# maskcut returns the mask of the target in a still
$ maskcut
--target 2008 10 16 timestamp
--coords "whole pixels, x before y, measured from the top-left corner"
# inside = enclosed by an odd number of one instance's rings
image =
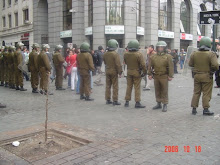
[[[196,152],[201,152],[202,150],[201,146],[193,146],[195,147],[188,146],[184,146],[183,149],[183,151],[188,153],[192,151],[192,150]],[[179,152],[179,146],[165,146],[165,148],[164,152]]]

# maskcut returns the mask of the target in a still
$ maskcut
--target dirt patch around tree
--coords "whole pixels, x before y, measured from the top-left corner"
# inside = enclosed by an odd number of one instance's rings
[[[53,130],[48,131],[48,139],[46,143],[45,142],[45,135],[43,131],[42,132],[34,133],[33,134],[7,140],[3,142],[0,142],[0,147],[28,161],[29,162],[33,162],[39,160],[61,153],[68,151],[75,148],[78,148],[87,144],[91,142],[90,141],[73,136],[65,133]],[[19,147],[14,147],[12,144],[13,141],[19,141],[20,143]]]

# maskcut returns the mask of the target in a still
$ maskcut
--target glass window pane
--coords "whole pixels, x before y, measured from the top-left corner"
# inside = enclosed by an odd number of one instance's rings
[[[160,0],[159,3],[159,20],[158,18],[159,24],[158,22],[159,26],[159,30],[171,31],[172,29],[172,8],[171,1],[169,0]]]
[[[123,25],[124,15],[124,1],[122,0],[106,0],[106,24],[109,25]]]
[[[182,0],[180,8],[180,18],[182,22],[184,29],[184,30],[186,33],[190,33],[190,10],[189,5],[187,0]]]

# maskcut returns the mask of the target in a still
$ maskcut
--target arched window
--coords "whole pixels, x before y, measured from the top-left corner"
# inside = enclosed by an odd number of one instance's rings
[[[124,0],[106,0],[106,24],[109,25],[123,25],[124,21]]]
[[[198,30],[198,35],[205,36],[205,25],[200,25],[199,23],[200,17],[199,19],[200,15],[201,10],[202,11],[206,11],[206,8],[204,4],[201,4],[199,9],[198,12],[198,28],[197,32]]]
[[[159,0],[159,17],[158,22],[159,20],[158,24],[159,22],[159,30],[171,31],[172,29],[172,9],[171,0]]]
[[[187,0],[181,0],[180,13],[180,18],[182,26],[181,28],[181,32],[190,33],[190,8],[189,1]]]

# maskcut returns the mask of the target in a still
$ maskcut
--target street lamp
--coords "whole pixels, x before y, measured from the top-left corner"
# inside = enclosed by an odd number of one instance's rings
[[[216,31],[215,30],[215,25],[214,23],[212,28],[213,34],[212,50],[215,51],[216,51],[215,40]],[[213,10],[215,10],[215,5],[217,5],[217,4],[216,0],[203,0],[204,5],[205,4],[208,2],[209,2],[213,4]]]

